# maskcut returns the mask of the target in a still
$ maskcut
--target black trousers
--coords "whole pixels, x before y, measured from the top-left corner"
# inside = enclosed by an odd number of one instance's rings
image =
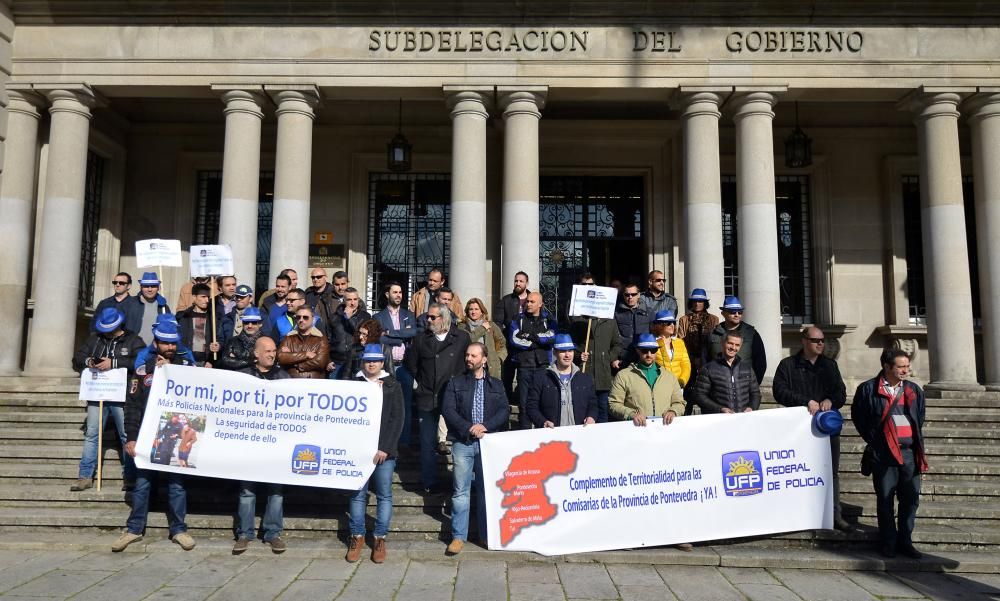
[[[915,462],[913,449],[902,449],[903,464],[897,464],[893,457],[884,458],[880,457],[872,474],[874,487],[877,499],[877,518],[881,543],[892,550],[901,545],[911,544],[917,508],[919,504],[920,484],[920,474]],[[898,520],[895,514],[895,502],[898,497]]]

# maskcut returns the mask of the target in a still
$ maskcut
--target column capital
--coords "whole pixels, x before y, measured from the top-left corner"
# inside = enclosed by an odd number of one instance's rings
[[[485,119],[489,117],[493,90],[493,86],[457,86],[447,85],[442,87],[446,98],[446,103],[452,119],[460,115],[467,114],[478,115]]]
[[[214,91],[222,92],[221,99],[225,105],[224,114],[228,116],[232,113],[243,113],[252,115],[262,119],[263,115],[262,107],[266,101],[263,92],[263,86],[255,84],[237,85],[230,85],[226,84],[220,85],[213,84],[210,88]]]
[[[734,104],[735,109],[734,120],[738,121],[750,116],[765,116],[771,119],[774,117],[773,107],[777,102],[777,97],[775,93],[771,91],[737,91]]]
[[[680,108],[682,118],[688,118],[703,115],[713,116],[717,118],[721,117],[720,107],[725,98],[732,94],[732,86],[720,86],[716,87],[706,86],[681,86],[674,96],[672,104]]]
[[[45,99],[29,89],[18,89],[7,88],[8,100],[7,111],[22,114],[39,120],[41,116],[41,110],[45,105]]]
[[[97,99],[89,87],[77,89],[67,89],[63,88],[46,90],[46,96],[50,103],[49,112],[53,115],[60,112],[67,112],[76,114],[90,120],[92,117],[91,108],[97,105]]]
[[[1000,116],[1000,88],[980,88],[979,93],[969,97],[963,105],[963,109],[967,109],[969,116],[970,122],[976,122],[986,118]]]
[[[957,119],[960,115],[958,108],[964,98],[970,96],[976,91],[976,87],[954,87],[920,86],[909,93],[897,103],[897,109],[913,113],[916,121],[943,116],[952,117]]]
[[[548,90],[548,86],[536,86],[526,85],[524,86],[497,86],[496,90],[498,95],[500,108],[504,111],[504,118],[517,114],[530,114],[540,118],[540,109],[544,108]]]
[[[322,97],[317,87],[311,84],[293,85],[265,85],[264,90],[277,107],[276,113],[279,117],[283,114],[292,113],[302,115],[315,120],[315,109],[320,103]]]

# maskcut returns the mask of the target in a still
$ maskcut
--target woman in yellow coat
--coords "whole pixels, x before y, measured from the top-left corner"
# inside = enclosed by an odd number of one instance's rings
[[[656,337],[659,349],[656,355],[656,363],[673,374],[678,380],[682,388],[687,385],[691,375],[691,362],[685,345],[682,339],[675,337],[676,329],[676,318],[675,313],[669,310],[664,310],[657,313],[653,322],[650,326],[651,333]]]

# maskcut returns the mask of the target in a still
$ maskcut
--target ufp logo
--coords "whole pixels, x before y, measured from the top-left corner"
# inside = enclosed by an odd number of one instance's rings
[[[320,447],[312,445],[301,444],[295,446],[292,456],[291,465],[291,469],[293,473],[304,475],[315,475],[319,473],[319,463]]]
[[[724,489],[727,496],[744,496],[757,494],[763,492],[763,482],[760,458],[757,451],[741,451],[728,453],[722,456],[722,470],[724,482]]]

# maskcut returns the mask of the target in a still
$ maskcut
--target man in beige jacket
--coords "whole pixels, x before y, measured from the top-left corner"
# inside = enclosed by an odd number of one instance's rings
[[[636,426],[645,426],[647,417],[660,415],[663,419],[663,425],[669,425],[677,415],[683,415],[685,404],[680,386],[675,376],[670,372],[659,367],[655,361],[658,344],[652,334],[642,334],[637,338],[636,349],[639,359],[622,370],[615,376],[609,395],[609,412],[613,419],[624,420],[632,420]]]

